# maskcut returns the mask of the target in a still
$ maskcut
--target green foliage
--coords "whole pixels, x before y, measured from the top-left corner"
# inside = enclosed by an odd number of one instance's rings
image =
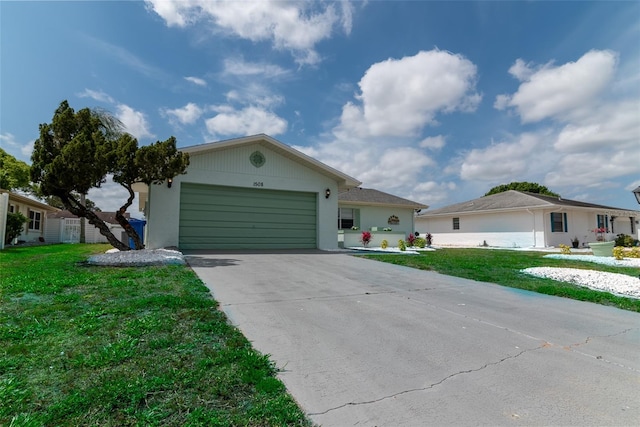
[[[631,247],[636,246],[637,246],[638,242],[638,240],[633,238],[633,237],[628,235],[622,234],[618,234],[616,237],[615,242],[615,246]]]
[[[419,248],[425,248],[426,244],[426,239],[419,237],[414,240],[414,246],[418,247]]]
[[[561,254],[567,255],[571,254],[571,249],[568,245],[560,244],[559,247],[561,251]]]
[[[406,244],[404,240],[403,239],[399,239],[398,242],[398,248],[402,251],[406,251]]]
[[[386,249],[388,246],[388,242],[385,238],[381,243],[381,247],[382,249]]]
[[[112,245],[121,250],[129,250],[129,245],[117,239],[101,219],[95,215],[91,205],[81,201],[80,194],[85,194],[92,188],[100,187],[106,180],[107,174],[113,174],[113,180],[128,190],[129,196],[116,214],[116,219],[136,244],[136,250],[143,247],[139,237],[124,215],[127,209],[133,202],[135,194],[131,186],[135,183],[158,184],[185,172],[189,162],[188,154],[181,153],[176,148],[176,141],[174,137],[140,148],[136,139],[130,135],[122,132],[122,125],[108,113],[85,108],[76,112],[70,107],[67,101],[63,101],[55,112],[51,124],[40,124],[40,136],[35,142],[32,157],[31,180],[39,185],[43,196],[57,197],[67,209],[77,216],[88,218],[90,223],[96,226]]]
[[[16,190],[30,191],[30,168],[28,164],[13,157],[0,147],[0,188],[11,191]]]
[[[202,283],[187,266],[170,266],[126,268],[85,266],[80,265],[92,253],[104,252],[106,245],[50,245],[33,247],[15,247],[0,252],[0,287],[3,291],[0,317],[0,425],[224,425],[228,426],[273,425],[309,426],[309,422],[276,376],[276,368],[267,356],[256,351],[237,328],[232,326]]]
[[[622,260],[624,257],[624,248],[620,246],[617,246],[613,248],[613,255],[616,260]]]
[[[523,182],[510,182],[512,183],[499,185],[489,190],[484,196],[486,196],[503,192],[510,190],[513,190],[525,192],[534,193],[556,197],[560,197],[560,195],[537,183]]]
[[[29,219],[22,214],[17,212],[15,213],[7,213],[6,223],[5,244],[9,244],[12,240],[18,237],[24,230],[24,225]]]

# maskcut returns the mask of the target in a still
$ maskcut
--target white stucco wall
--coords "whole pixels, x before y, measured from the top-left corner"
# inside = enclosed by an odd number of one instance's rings
[[[479,246],[485,243],[490,246],[501,247],[544,247],[544,234],[542,228],[542,217],[539,213],[517,212],[499,215],[493,214],[455,215],[460,219],[460,230],[453,230],[453,216],[428,218],[422,217],[416,217],[416,228],[421,234],[432,233],[434,245],[469,246]]]
[[[571,246],[574,238],[578,239],[580,247],[596,240],[596,234],[592,231],[597,225],[597,215],[604,212],[581,210],[574,210],[563,208],[546,209],[476,214],[462,214],[438,217],[416,217],[416,228],[421,234],[429,232],[433,235],[433,245],[470,246],[482,245],[485,241],[489,246],[502,247],[557,247],[562,244]],[[614,222],[614,231],[605,236],[605,240],[612,240],[620,233],[631,235],[631,224],[628,216],[619,216]],[[567,231],[551,232],[551,212],[567,213]],[[460,217],[460,230],[453,230],[453,217]]]
[[[256,143],[220,150],[191,155],[189,167],[186,174],[174,178],[172,188],[168,188],[166,184],[150,186],[147,210],[147,220],[145,240],[148,248],[159,248],[178,245],[179,229],[180,185],[185,182],[214,185],[308,192],[317,193],[318,224],[317,229],[317,242],[320,249],[337,249],[337,231],[338,185],[336,181],[272,150],[267,146]],[[262,167],[256,168],[250,163],[249,158],[254,151],[259,151],[265,155],[266,161]],[[328,187],[332,195],[327,199],[324,194]]]

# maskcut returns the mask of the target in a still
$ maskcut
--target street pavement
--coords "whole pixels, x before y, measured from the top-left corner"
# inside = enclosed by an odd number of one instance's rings
[[[314,251],[284,252],[185,253],[188,262],[219,302],[227,316],[261,352],[271,355],[287,388],[313,422],[323,426],[343,426],[540,425],[613,426],[640,425],[640,314],[608,307],[544,295],[374,261],[342,253]]]

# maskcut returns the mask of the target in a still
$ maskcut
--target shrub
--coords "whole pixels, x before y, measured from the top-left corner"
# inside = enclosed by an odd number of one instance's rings
[[[423,238],[416,238],[414,244],[416,246],[420,248],[425,248],[426,244],[426,240]]]
[[[633,247],[628,255],[631,258],[640,258],[640,247],[636,246],[637,247]]]
[[[412,233],[410,233],[407,238],[408,247],[409,246],[414,246],[414,245],[416,238],[414,234]]]
[[[368,231],[363,231],[361,237],[361,241],[366,248],[370,242],[372,238],[372,234]]]
[[[616,237],[615,242],[615,246],[632,247],[637,245],[637,240],[635,239],[631,236],[623,234],[618,234]]]
[[[382,240],[381,244],[381,248],[384,249],[386,249],[388,246],[388,242],[385,238],[385,240]]]
[[[18,212],[16,213],[8,213],[6,219],[6,225],[5,244],[10,244],[12,240],[18,237],[24,230],[24,225],[29,219],[20,213]]]
[[[560,244],[559,247],[561,249],[561,253],[566,255],[571,254],[571,251],[569,246],[568,245]]]
[[[398,242],[398,247],[401,251],[405,251],[406,249],[405,241],[401,239],[399,239]]]
[[[621,246],[615,246],[613,250],[613,255],[616,260],[622,260],[624,257],[624,248]]]
[[[432,235],[431,233],[427,233],[426,236],[426,244],[427,246],[431,246],[432,244]]]

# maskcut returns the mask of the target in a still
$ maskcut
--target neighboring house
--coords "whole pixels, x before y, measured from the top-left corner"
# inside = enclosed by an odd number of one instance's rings
[[[24,230],[13,243],[22,242],[31,242],[46,241],[45,234],[47,223],[46,215],[50,212],[57,212],[59,209],[22,195],[16,194],[0,188],[0,195],[7,194],[1,200],[8,200],[6,208],[0,207],[0,221],[2,221],[3,229],[6,222],[6,213],[20,213],[25,216],[28,220],[24,227]]]
[[[595,229],[600,228],[606,229],[605,240],[613,240],[617,234],[625,234],[637,237],[640,211],[622,209],[531,193],[510,190],[508,191],[420,213],[416,218],[416,228],[422,233],[432,233],[434,245],[469,246],[487,245],[497,247],[556,247],[561,244],[571,245],[574,238],[578,239],[581,246],[597,240]]]
[[[47,226],[45,234],[45,241],[52,243],[80,243],[80,218],[66,210],[62,211],[58,210],[57,212],[52,212],[47,215]],[[115,218],[115,212],[95,212],[98,217],[104,221],[116,238],[124,242],[128,242],[128,236],[124,235],[124,230],[120,225]],[[101,234],[98,228],[90,224],[86,218],[84,218],[85,226],[85,243],[108,243],[106,237]],[[131,216],[128,212],[124,214],[127,219]]]
[[[178,176],[162,185],[135,184],[134,190],[139,193],[140,203],[146,217],[145,244],[150,249],[174,246],[184,249],[294,249],[309,248],[330,249],[337,248],[337,218],[339,193],[361,185],[359,181],[301,152],[266,135],[262,134],[219,142],[204,144],[180,149],[191,155],[186,174]]]
[[[340,193],[338,199],[339,210],[338,214],[339,244],[346,247],[355,246],[361,246],[360,240],[362,231],[372,231],[372,237],[371,246],[379,246],[382,240],[387,240],[390,246],[396,246],[399,239],[404,240],[408,234],[415,232],[414,217],[416,211],[428,208],[428,206],[373,189],[368,189],[357,187]],[[357,227],[358,231],[353,231],[351,227]],[[389,231],[383,231],[386,227]]]

